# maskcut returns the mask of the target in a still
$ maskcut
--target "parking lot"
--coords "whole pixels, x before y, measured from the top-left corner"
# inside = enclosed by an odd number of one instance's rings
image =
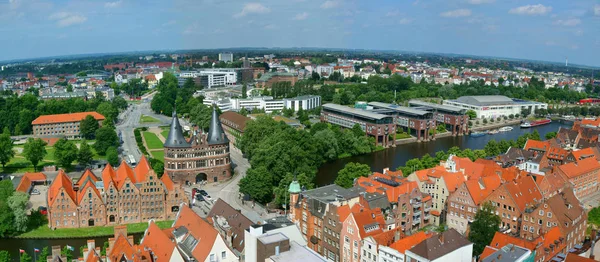
[[[31,191],[32,193],[37,190],[40,194],[31,194],[30,196],[28,210],[35,209],[33,210],[38,210],[38,206],[42,206],[46,207],[47,203],[46,202],[46,198],[47,194],[48,186],[42,185],[35,185]]]

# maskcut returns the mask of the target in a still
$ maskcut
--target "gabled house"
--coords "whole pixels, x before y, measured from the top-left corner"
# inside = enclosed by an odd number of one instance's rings
[[[447,214],[446,223],[449,228],[455,229],[462,234],[466,233],[469,225],[473,221],[480,204],[496,189],[501,185],[501,179],[497,176],[492,175],[475,179],[471,179],[461,184],[456,191],[449,196],[447,202]]]

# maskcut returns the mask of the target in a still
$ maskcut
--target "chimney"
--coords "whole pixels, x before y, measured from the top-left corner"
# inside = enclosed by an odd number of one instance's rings
[[[56,257],[58,257],[56,256],[61,257],[61,249],[59,245],[55,246],[52,246],[51,254],[52,258]]]

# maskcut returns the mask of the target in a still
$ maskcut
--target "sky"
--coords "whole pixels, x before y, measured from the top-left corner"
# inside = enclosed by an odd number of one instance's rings
[[[349,48],[464,54],[564,62],[567,57],[570,63],[600,66],[600,0],[410,0],[170,0],[0,0],[0,60],[79,54],[155,50],[200,49],[214,49],[236,47],[304,47]]]

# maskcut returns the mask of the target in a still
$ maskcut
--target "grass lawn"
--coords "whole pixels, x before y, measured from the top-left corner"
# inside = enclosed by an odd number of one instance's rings
[[[405,132],[401,133],[397,133],[396,135],[396,139],[402,139],[411,138],[411,135],[407,133],[403,133]]]
[[[153,117],[145,115],[142,115],[140,118],[140,123],[158,123],[161,121]]]
[[[69,228],[52,230],[45,224],[31,231],[22,234],[16,237],[19,238],[62,238],[69,237],[67,238],[106,236],[110,236],[114,234],[113,226],[102,226],[83,228]],[[144,232],[148,226],[148,222],[142,222],[144,223],[127,224],[127,233],[137,233]],[[171,227],[173,221],[157,221],[156,224],[162,229]]]
[[[162,132],[161,130],[161,132],[162,136],[166,139],[168,136],[170,129],[170,127],[168,126],[165,126],[161,127]]]
[[[152,151],[150,152],[153,158],[154,158],[163,162],[164,162],[164,151],[162,150],[158,151]]]
[[[156,149],[160,149],[163,148],[163,144],[160,140],[155,134],[151,132],[146,131],[142,133],[142,134],[146,143],[148,150]]]

